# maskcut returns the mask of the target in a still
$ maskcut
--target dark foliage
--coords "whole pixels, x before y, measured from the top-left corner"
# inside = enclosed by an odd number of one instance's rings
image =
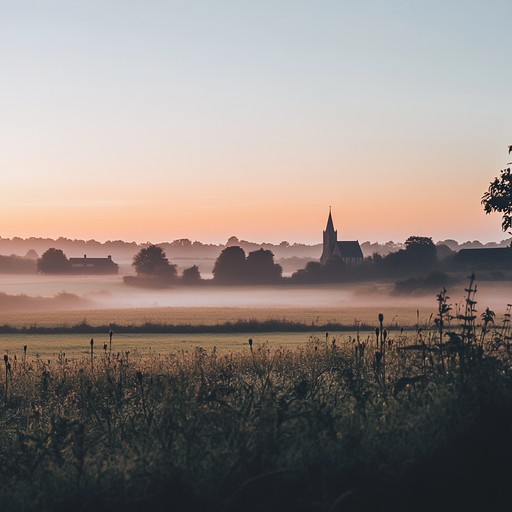
[[[161,278],[165,280],[173,280],[177,277],[176,265],[172,265],[167,258],[165,252],[159,247],[155,245],[151,245],[141,250],[133,257],[133,264],[138,276],[144,276],[148,277]]]
[[[394,291],[398,294],[429,293],[447,286],[448,284],[448,276],[446,273],[439,271],[434,271],[423,277],[412,277],[404,280],[400,280],[395,283]]]
[[[0,273],[27,274],[37,273],[37,263],[34,259],[28,258],[23,258],[19,256],[15,255],[6,256],[0,255]]]
[[[245,268],[246,258],[245,251],[238,246],[231,246],[224,249],[216,260],[213,270],[214,281],[224,284],[232,284],[243,283],[246,278],[246,272]]]
[[[37,268],[39,272],[44,273],[68,273],[71,269],[70,264],[68,259],[62,250],[54,248],[50,248],[42,254],[41,258],[37,262]]]
[[[183,270],[181,280],[184,284],[197,284],[201,279],[201,277],[199,269],[197,265],[193,265],[192,267],[187,268]]]
[[[274,262],[274,256],[271,250],[260,249],[249,253],[247,259],[243,249],[239,246],[233,245],[223,250],[216,261],[213,269],[214,281],[223,284],[268,284],[277,283],[281,280],[282,272],[282,267]]]
[[[500,176],[494,179],[490,184],[488,189],[484,194],[481,201],[486,213],[497,212],[502,213],[502,231],[508,231],[512,226],[512,177],[510,168],[506,168],[500,171]]]
[[[274,263],[274,255],[271,250],[259,249],[248,254],[246,262],[246,274],[248,282],[262,284],[267,284],[276,283],[280,281],[282,274],[282,267],[278,264]]]

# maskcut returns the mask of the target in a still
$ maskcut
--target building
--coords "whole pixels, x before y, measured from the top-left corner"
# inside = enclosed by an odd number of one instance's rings
[[[486,248],[462,249],[454,256],[454,262],[457,268],[468,270],[474,270],[478,269],[485,270],[512,270],[512,248],[507,247],[505,248]]]
[[[106,258],[88,258],[85,254],[83,258],[69,258],[70,267],[72,273],[83,274],[117,274],[119,270],[119,266],[113,262],[110,255]]]
[[[358,241],[337,241],[337,232],[334,228],[331,212],[330,209],[326,228],[323,232],[323,250],[320,261],[323,265],[329,260],[338,258],[348,264],[355,264],[363,261],[363,254],[360,245]]]

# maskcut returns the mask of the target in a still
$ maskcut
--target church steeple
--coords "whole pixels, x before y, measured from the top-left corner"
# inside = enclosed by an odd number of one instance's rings
[[[323,231],[323,251],[320,260],[323,265],[330,259],[335,256],[339,256],[339,252],[337,242],[337,232],[334,228],[331,211],[331,207],[329,207],[329,214],[325,231]]]
[[[329,213],[327,221],[326,228],[323,232],[323,251],[320,259],[320,263],[324,265],[331,260],[340,259],[345,265],[349,265],[359,263],[363,261],[363,254],[358,241],[338,241],[337,236],[337,232],[334,228],[334,224],[332,218],[331,207],[329,207]]]
[[[334,227],[331,212],[331,207],[329,207],[329,214],[326,227],[326,232],[335,232]]]

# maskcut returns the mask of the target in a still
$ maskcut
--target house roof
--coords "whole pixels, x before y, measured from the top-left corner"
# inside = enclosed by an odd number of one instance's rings
[[[512,248],[477,248],[475,249],[461,249],[456,255],[456,260],[463,262],[493,262],[491,263],[500,262],[512,262]]]
[[[113,262],[111,258],[93,258],[85,257],[83,258],[69,258],[69,262],[72,264],[75,263],[84,263],[91,264],[95,266],[119,266],[114,262]]]
[[[358,241],[338,241],[337,244],[342,258],[363,258],[363,254],[360,246]]]

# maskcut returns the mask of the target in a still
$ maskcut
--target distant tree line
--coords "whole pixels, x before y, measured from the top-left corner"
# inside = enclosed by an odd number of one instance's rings
[[[87,254],[92,257],[102,257],[106,254],[111,254],[114,260],[131,261],[137,252],[154,244],[146,243],[127,242],[120,240],[101,242],[94,240],[75,240],[62,237],[55,239],[30,237],[32,238],[0,238],[0,254],[25,254],[31,249],[42,255],[49,248],[61,249],[65,254]],[[247,254],[261,248],[272,252],[276,259],[304,258],[317,259],[322,249],[322,244],[312,244],[290,243],[286,241],[277,244],[265,243],[257,243],[245,240],[240,240],[232,235],[225,243],[217,244],[206,244],[185,238],[157,244],[166,253],[169,258],[183,258],[211,260],[215,260],[223,249],[233,246],[241,247]],[[363,254],[367,257],[376,253],[384,256],[404,248],[404,244],[390,241],[385,243],[375,243],[365,242],[361,243]],[[465,248],[490,247],[508,247],[512,241],[510,237],[498,243],[492,242],[484,244],[476,240],[459,243],[451,238],[437,243],[448,246],[451,250],[456,251]]]
[[[213,270],[213,280],[203,281],[196,266],[184,270],[181,276],[177,274],[176,265],[171,264],[162,248],[153,246],[143,249],[134,257],[133,264],[137,277],[129,277],[124,280],[130,284],[162,286],[175,283],[192,284],[206,283],[228,285],[251,284],[273,284],[286,283],[315,284],[356,281],[384,278],[406,278],[440,271],[438,252],[443,254],[444,259],[453,252],[446,248],[437,248],[430,237],[410,236],[405,243],[405,248],[385,256],[377,254],[367,258],[360,264],[348,265],[340,258],[330,260],[324,265],[317,261],[311,261],[302,269],[296,272],[289,278],[283,278],[281,266],[274,261],[274,255],[271,250],[260,249],[247,253],[240,247],[235,245],[225,248],[216,260]],[[424,283],[443,283],[443,276],[436,274]],[[408,282],[410,286],[423,284],[416,280]],[[409,285],[405,284],[404,289]]]
[[[0,255],[0,273],[21,274],[33,274],[37,272],[37,266],[36,262],[37,258],[37,253],[34,251],[29,251],[26,256],[10,255],[8,256],[4,255]]]
[[[237,246],[231,246],[224,249],[216,260],[213,272],[213,283],[220,284],[274,284],[279,283],[282,277],[282,269],[280,265],[275,263],[273,254],[270,250],[261,249],[251,252],[246,256],[245,251]],[[193,285],[205,283],[202,279],[199,270],[196,265],[183,270],[182,275],[178,276],[176,265],[170,263],[165,253],[161,247],[153,245],[139,251],[134,258],[132,264],[137,276],[128,276],[124,278],[127,284],[154,287],[166,286],[172,284],[182,284]]]
[[[171,263],[162,247],[155,245],[150,245],[141,249],[133,258],[132,265],[135,271],[135,276],[125,276],[124,280],[127,284],[146,287],[166,287],[173,284],[202,285],[215,284],[232,285],[279,284],[318,284],[380,280],[399,280],[396,285],[397,291],[405,293],[416,288],[433,289],[447,283],[447,272],[465,271],[456,260],[454,251],[444,244],[435,245],[430,237],[412,236],[405,241],[404,248],[383,256],[376,253],[357,264],[347,264],[340,258],[331,259],[324,266],[318,261],[309,261],[305,266],[288,277],[284,277],[281,265],[275,262],[273,252],[267,249],[260,249],[246,253],[243,248],[235,245],[226,247],[217,258],[213,270],[213,279],[202,279],[198,266],[194,265],[184,269],[179,276],[176,264]],[[50,247],[37,261],[37,270],[42,273],[70,273],[70,262],[62,250]],[[11,256],[8,264],[34,268],[35,261]],[[0,269],[4,257],[0,257]]]

